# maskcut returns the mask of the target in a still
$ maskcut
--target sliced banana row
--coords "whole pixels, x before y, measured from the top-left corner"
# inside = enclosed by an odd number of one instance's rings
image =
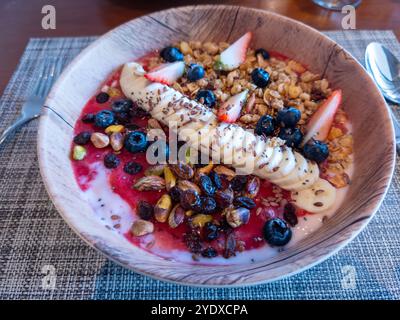
[[[286,190],[292,191],[292,197],[298,207],[311,212],[320,212],[328,209],[335,203],[336,189],[325,180],[319,178],[319,169],[317,164],[304,158],[301,154],[284,145],[284,141],[278,138],[265,139],[250,132],[235,124],[218,123],[215,114],[208,108],[199,103],[188,98],[172,88],[159,83],[152,83],[143,77],[144,71],[140,65],[135,63],[128,63],[123,68],[120,81],[122,90],[126,96],[137,102],[155,118],[166,125],[176,122],[176,129],[179,138],[190,143],[192,147],[203,152],[210,152],[210,155],[215,162],[221,162],[234,167],[242,174],[254,174],[273,183]]]

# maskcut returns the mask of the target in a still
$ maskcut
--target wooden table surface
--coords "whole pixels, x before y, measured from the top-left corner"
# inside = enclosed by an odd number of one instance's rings
[[[145,14],[170,7],[183,5],[213,3],[209,1],[149,0],[142,1],[133,0],[2,0],[0,4],[0,62],[0,94],[2,93],[30,37],[80,36],[87,35],[100,35],[126,21]],[[214,3],[240,5],[270,10],[304,22],[320,30],[326,30],[341,29],[341,22],[343,15],[339,12],[330,11],[314,5],[311,0],[257,0],[245,1],[214,1]],[[357,10],[356,20],[358,29],[393,29],[400,39],[400,0],[364,0]],[[56,30],[44,30],[41,26],[42,13],[41,8],[48,3],[56,7]]]

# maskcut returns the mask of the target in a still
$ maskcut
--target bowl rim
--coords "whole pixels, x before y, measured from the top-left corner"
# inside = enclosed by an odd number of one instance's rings
[[[206,284],[182,281],[164,277],[151,273],[119,260],[92,242],[88,236],[84,233],[80,232],[78,227],[73,224],[66,215],[66,211],[58,197],[55,196],[53,183],[50,178],[50,174],[46,169],[44,157],[42,153],[44,141],[43,137],[46,131],[45,122],[47,118],[41,117],[40,120],[37,141],[37,150],[40,173],[46,190],[52,202],[63,219],[67,224],[84,242],[109,259],[121,266],[142,275],[148,276],[152,278],[170,283],[193,287],[212,288],[236,288],[268,283],[289,277],[304,271],[326,260],[335,254],[350,242],[364,229],[380,207],[388,191],[390,183],[392,179],[395,167],[395,137],[393,125],[383,96],[370,77],[368,77],[370,82],[374,85],[381,98],[382,101],[386,106],[384,113],[384,118],[389,125],[386,129],[392,133],[389,135],[393,153],[393,160],[387,170],[385,177],[386,186],[384,192],[380,195],[379,200],[375,202],[374,206],[370,208],[369,216],[358,223],[358,228],[351,231],[349,235],[343,240],[343,239],[327,252],[314,257],[307,263],[293,271],[281,274],[264,280],[254,281],[245,281],[244,283],[212,284]],[[266,10],[234,5],[192,5],[173,7],[163,10],[153,12],[149,14],[140,16],[115,27],[99,37],[77,55],[64,70],[53,86],[44,104],[46,112],[58,113],[49,106],[50,96],[58,89],[59,85],[68,74],[72,71],[79,60],[99,44],[102,39],[109,36],[118,29],[144,17],[160,14],[164,14],[180,9],[203,10],[217,7],[224,9],[240,9],[252,11],[272,16],[285,20],[290,23],[306,29],[316,36],[323,37],[325,41],[329,42],[342,50],[357,64],[367,73],[362,64],[348,51],[326,35],[304,23],[294,19]],[[299,261],[306,258],[302,256]],[[322,243],[329,239],[323,239]]]

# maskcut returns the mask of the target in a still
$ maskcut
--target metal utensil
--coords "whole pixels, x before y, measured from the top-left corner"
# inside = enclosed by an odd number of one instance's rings
[[[367,70],[386,99],[396,104],[400,104],[400,62],[389,50],[380,43],[372,42],[367,46],[365,54],[365,65]],[[394,126],[397,150],[400,154],[400,125],[396,117],[389,106],[388,106]]]
[[[30,95],[26,100],[22,107],[20,115],[18,118],[11,126],[4,130],[0,138],[0,146],[17,130],[23,125],[32,120],[40,116],[40,112],[43,105],[46,97],[54,82],[62,70],[63,62],[61,59],[57,58],[58,59],[50,59],[45,62],[40,73],[37,83],[34,89]]]

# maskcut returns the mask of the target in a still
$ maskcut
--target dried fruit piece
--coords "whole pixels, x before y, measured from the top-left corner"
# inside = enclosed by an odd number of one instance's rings
[[[90,139],[91,135],[91,132],[84,131],[75,136],[73,140],[75,144],[82,145],[84,145],[88,143]]]
[[[152,233],[154,230],[154,226],[152,222],[140,219],[139,219],[135,221],[134,221],[132,226],[131,229],[131,233],[135,236],[143,236],[147,234]]]
[[[144,220],[149,220],[153,217],[154,213],[154,209],[153,205],[146,201],[142,200],[140,200],[137,206],[137,213],[140,218]]]
[[[223,254],[224,258],[230,258],[231,256],[235,256],[236,246],[237,244],[236,239],[234,233],[229,233],[226,238],[224,252]]]
[[[174,174],[168,166],[165,166],[164,169],[164,176],[166,184],[166,188],[168,192],[172,187],[174,187],[176,184],[176,178]]]
[[[291,203],[287,203],[284,207],[284,211],[283,216],[284,219],[290,226],[294,227],[298,223],[298,219],[296,213],[296,209]]]
[[[211,171],[213,172],[210,172],[209,176],[217,189],[222,189],[222,182],[220,176],[215,171]]]
[[[166,222],[172,208],[172,200],[170,195],[166,194],[164,194],[157,202],[154,208],[154,215],[156,220],[163,223]]]
[[[183,179],[189,180],[190,179],[194,176],[194,171],[192,167],[182,162],[177,162],[179,163],[170,165],[170,169],[179,177]]]
[[[201,193],[201,189],[194,183],[188,180],[179,180],[177,184],[177,186],[180,190],[184,191],[189,190],[193,190],[199,194]]]
[[[202,167],[197,170],[199,174],[206,174],[206,175],[210,173],[214,166],[213,162],[211,160],[206,166]]]
[[[201,228],[205,226],[207,222],[212,222],[213,218],[211,215],[201,214],[196,214],[191,220],[191,224],[193,227],[197,227]]]
[[[165,188],[165,180],[162,178],[158,176],[145,176],[138,180],[133,186],[134,189],[141,191],[152,191],[161,190]]]
[[[247,176],[241,175],[237,176],[235,176],[231,181],[231,188],[235,191],[239,192],[243,190],[246,186],[247,182]]]
[[[249,210],[245,208],[240,207],[238,208],[228,208],[224,210],[225,216],[228,223],[232,228],[236,228],[244,224],[247,224],[250,218],[250,212]]]
[[[228,207],[232,204],[234,197],[234,193],[232,189],[230,188],[228,188],[224,190],[217,190],[215,195],[215,199],[217,204],[219,208],[223,209]]]
[[[240,196],[242,197],[238,197],[233,200],[233,203],[235,207],[243,207],[249,209],[255,208],[256,204],[253,199],[249,198],[250,197]]]
[[[98,132],[94,132],[96,133],[92,133],[90,140],[96,148],[104,148],[108,146],[110,142],[110,141],[109,137],[105,134]]]
[[[219,229],[217,225],[211,222],[207,222],[204,227],[203,230],[203,236],[206,241],[212,241],[218,238],[219,236]]]
[[[73,148],[72,158],[75,160],[83,160],[85,157],[87,153],[87,151],[83,146],[77,145]]]
[[[180,198],[182,193],[182,190],[176,186],[173,186],[169,191],[169,195],[170,195],[173,202],[178,203],[180,202]]]
[[[190,252],[197,254],[201,252],[202,248],[200,236],[196,230],[192,230],[190,233],[186,233],[184,236],[184,240],[186,245]]]
[[[252,198],[256,197],[260,189],[260,180],[258,177],[254,176],[248,180],[245,187],[245,196],[251,198]]]
[[[172,210],[169,215],[168,219],[168,223],[171,228],[175,228],[179,226],[182,222],[183,223],[185,216],[185,211],[180,205],[176,205]]]
[[[122,125],[110,125],[112,126],[108,126],[105,130],[105,133],[108,134],[116,133],[120,133],[124,130],[124,126]]]
[[[209,247],[205,249],[201,252],[201,255],[206,258],[212,258],[217,256],[218,254],[218,252],[213,247]]]
[[[199,204],[193,207],[193,210],[199,213],[210,214],[214,213],[217,207],[217,205],[215,199],[211,197],[207,196],[203,196],[199,198],[201,199],[200,200]]]
[[[215,172],[219,175],[223,175],[227,177],[229,179],[227,180],[232,180],[236,175],[236,173],[232,170],[222,165],[219,165],[214,168],[214,172]]]
[[[191,210],[199,206],[200,204],[200,198],[197,192],[191,189],[189,189],[187,190],[182,192],[180,199],[180,203],[183,208],[187,210]]]
[[[124,138],[122,133],[118,132],[115,132],[111,134],[110,138],[110,142],[111,146],[114,151],[118,151],[122,150],[124,142]]]
[[[215,194],[216,188],[213,183],[209,176],[202,174],[199,179],[199,184],[201,189],[205,194],[209,196],[213,196]]]
[[[161,176],[164,172],[165,164],[158,164],[160,165],[155,165],[147,168],[144,173],[145,176]]]

